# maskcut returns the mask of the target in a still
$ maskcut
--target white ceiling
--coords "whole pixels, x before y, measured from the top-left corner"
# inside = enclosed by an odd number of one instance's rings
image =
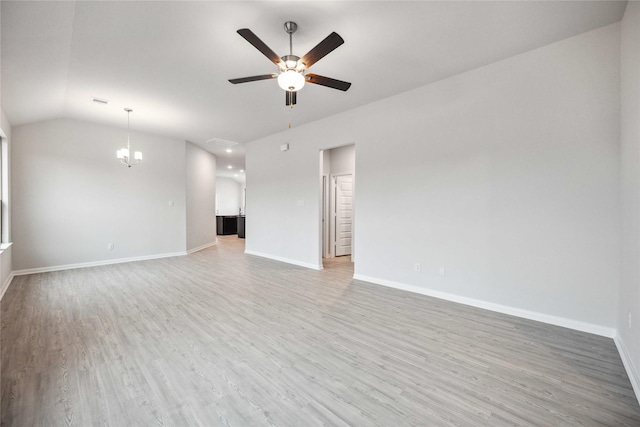
[[[132,108],[131,129],[192,141],[219,156],[219,175],[231,176],[244,166],[244,143],[286,129],[290,121],[296,126],[366,104],[621,20],[627,2],[609,1],[407,1],[297,1],[291,2],[191,1],[117,1],[37,2],[1,1],[1,32],[2,108],[13,126],[55,118],[66,117],[126,128],[125,106]],[[291,19],[299,24],[293,40],[294,55],[302,56],[334,30],[345,39],[345,43],[313,66],[309,72],[352,82],[351,90],[344,92],[309,84],[298,93],[298,104],[291,110],[284,105],[284,93],[273,79],[232,86],[227,79],[276,72],[276,66],[235,32],[239,28],[249,28],[280,56],[288,53],[289,41],[282,24]],[[111,101],[107,106],[92,104],[91,96]],[[236,143],[228,154],[220,140]]]

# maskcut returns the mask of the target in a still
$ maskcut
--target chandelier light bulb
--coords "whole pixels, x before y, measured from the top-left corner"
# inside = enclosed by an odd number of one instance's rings
[[[117,158],[120,159],[124,159],[129,157],[129,151],[127,148],[123,148],[117,151]]]

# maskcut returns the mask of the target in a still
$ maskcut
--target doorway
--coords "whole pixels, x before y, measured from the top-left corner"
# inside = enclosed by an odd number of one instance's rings
[[[328,259],[338,257],[343,257],[350,261],[354,251],[354,211],[355,189],[355,144],[321,151],[321,188],[322,208],[321,219],[322,241],[322,259]]]

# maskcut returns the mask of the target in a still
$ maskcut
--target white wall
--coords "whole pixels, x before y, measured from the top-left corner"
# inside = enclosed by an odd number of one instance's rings
[[[2,151],[2,186],[0,191],[3,202],[1,209],[4,220],[2,226],[2,243],[7,243],[11,242],[11,213],[9,207],[11,203],[11,145],[11,126],[3,111],[0,109],[1,120],[0,127],[4,133],[4,143],[0,148]]]
[[[353,174],[355,171],[355,145],[351,145],[340,147],[329,150],[330,158],[330,174],[335,175]]]
[[[244,215],[246,212],[246,182],[242,182],[240,186],[240,204],[242,211],[240,212]]]
[[[115,157],[116,150],[126,144],[126,129],[113,128],[78,121],[63,119],[13,127],[12,154],[12,197],[13,255],[14,270],[30,269],[144,256],[184,253],[186,247],[185,216],[185,142],[132,131],[131,136],[132,149],[142,151],[145,159],[140,165],[130,168],[125,167]],[[115,251],[106,250],[108,243],[114,243]]]
[[[319,150],[355,142],[357,171],[355,259],[356,277],[481,304],[609,335],[616,324],[619,275],[619,24],[612,25],[338,115],[299,127],[247,144],[247,184],[252,194],[248,199],[247,252],[318,268],[320,244]],[[290,142],[290,151],[279,152],[280,143]],[[414,263],[422,263],[422,272],[414,272]],[[446,276],[439,276],[440,265],[445,268]]]
[[[12,246],[6,244],[11,242],[11,235],[10,231],[11,219],[10,212],[3,208],[3,216],[6,216],[2,232],[4,246],[0,250],[0,300],[8,286],[12,276],[13,267],[12,266]],[[2,162],[3,173],[2,186],[2,198],[4,206],[10,206],[10,174],[11,162],[9,161],[11,152],[12,128],[3,111],[0,108],[0,129],[6,138],[7,150],[3,155]],[[9,156],[9,159],[4,156],[5,154]]]
[[[621,26],[621,157],[622,251],[621,286],[617,323],[618,343],[637,395],[640,399],[640,186],[640,2],[628,2]],[[632,324],[629,328],[628,319],[631,314]]]
[[[1,193],[3,202],[2,213],[4,220],[2,226],[2,249],[0,249],[0,299],[2,298],[12,278],[13,267],[12,254],[11,235],[11,217],[9,209],[11,196],[11,178],[10,174],[11,162],[10,163],[11,150],[12,128],[2,108],[0,106],[0,134],[3,134],[6,139],[6,150],[3,149],[2,168],[3,172]],[[2,100],[2,89],[1,72],[0,75],[0,100]]]
[[[323,150],[322,153],[321,163],[322,165],[322,174],[327,176],[330,175],[331,171],[331,159],[330,150]]]
[[[217,177],[216,186],[216,199],[217,203],[216,210],[216,215],[238,215],[242,204],[242,185],[233,179],[221,177]]]
[[[187,251],[208,246],[215,243],[216,239],[215,205],[216,183],[216,156],[191,143],[187,142],[186,147],[186,235],[187,241],[186,245]]]

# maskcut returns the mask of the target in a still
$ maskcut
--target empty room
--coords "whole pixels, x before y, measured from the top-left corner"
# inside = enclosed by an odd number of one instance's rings
[[[0,15],[0,426],[640,426],[640,1],[1,1]]]

